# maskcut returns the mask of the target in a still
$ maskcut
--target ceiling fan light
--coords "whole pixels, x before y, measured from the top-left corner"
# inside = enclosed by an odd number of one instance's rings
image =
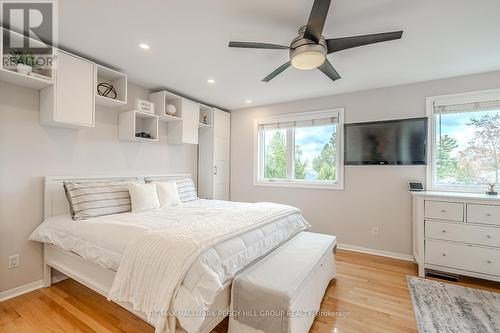
[[[291,61],[294,67],[300,70],[308,70],[316,68],[323,64],[326,58],[324,54],[320,52],[314,51],[307,51],[294,55]]]

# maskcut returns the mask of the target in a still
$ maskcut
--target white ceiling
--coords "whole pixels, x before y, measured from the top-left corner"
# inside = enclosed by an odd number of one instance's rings
[[[59,45],[124,71],[129,74],[129,80],[153,89],[166,88],[206,103],[230,110],[250,106],[244,101],[251,98],[253,106],[368,89],[489,71],[500,69],[500,0],[333,0],[323,34],[328,38],[381,32],[404,29],[403,39],[339,52],[328,56],[343,79],[332,82],[319,71],[301,71],[291,68],[269,83],[260,82],[262,78],[288,60],[288,51],[279,50],[229,49],[226,44],[231,40],[267,42],[286,45],[296,36],[298,28],[306,23],[313,0],[158,0],[59,0]],[[148,43],[152,48],[146,51],[137,47],[140,42]],[[216,80],[216,85],[207,85],[208,77]]]

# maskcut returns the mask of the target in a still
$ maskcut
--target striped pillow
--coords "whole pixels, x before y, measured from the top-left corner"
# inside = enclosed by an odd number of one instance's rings
[[[100,182],[64,182],[64,186],[67,198],[69,202],[71,213],[73,220],[83,220],[94,217],[102,216],[131,211],[131,201],[128,186],[129,181],[104,181]]]
[[[179,179],[175,179],[178,191],[180,201],[184,203],[198,199],[196,189],[193,180],[190,178],[183,178]]]

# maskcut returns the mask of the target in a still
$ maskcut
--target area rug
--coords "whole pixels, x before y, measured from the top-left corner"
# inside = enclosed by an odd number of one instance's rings
[[[419,333],[470,333],[474,332],[489,333],[500,333],[500,294],[431,280],[407,276],[408,286],[412,300]]]

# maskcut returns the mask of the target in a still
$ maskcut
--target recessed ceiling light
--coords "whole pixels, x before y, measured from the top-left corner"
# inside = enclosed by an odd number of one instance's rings
[[[246,99],[245,102],[247,104],[251,104],[252,102],[252,100],[248,99]]]
[[[140,43],[139,46],[141,48],[146,50],[150,49],[150,46],[149,45],[144,43]]]
[[[209,79],[206,81],[210,84],[215,84],[215,80],[213,79]]]

